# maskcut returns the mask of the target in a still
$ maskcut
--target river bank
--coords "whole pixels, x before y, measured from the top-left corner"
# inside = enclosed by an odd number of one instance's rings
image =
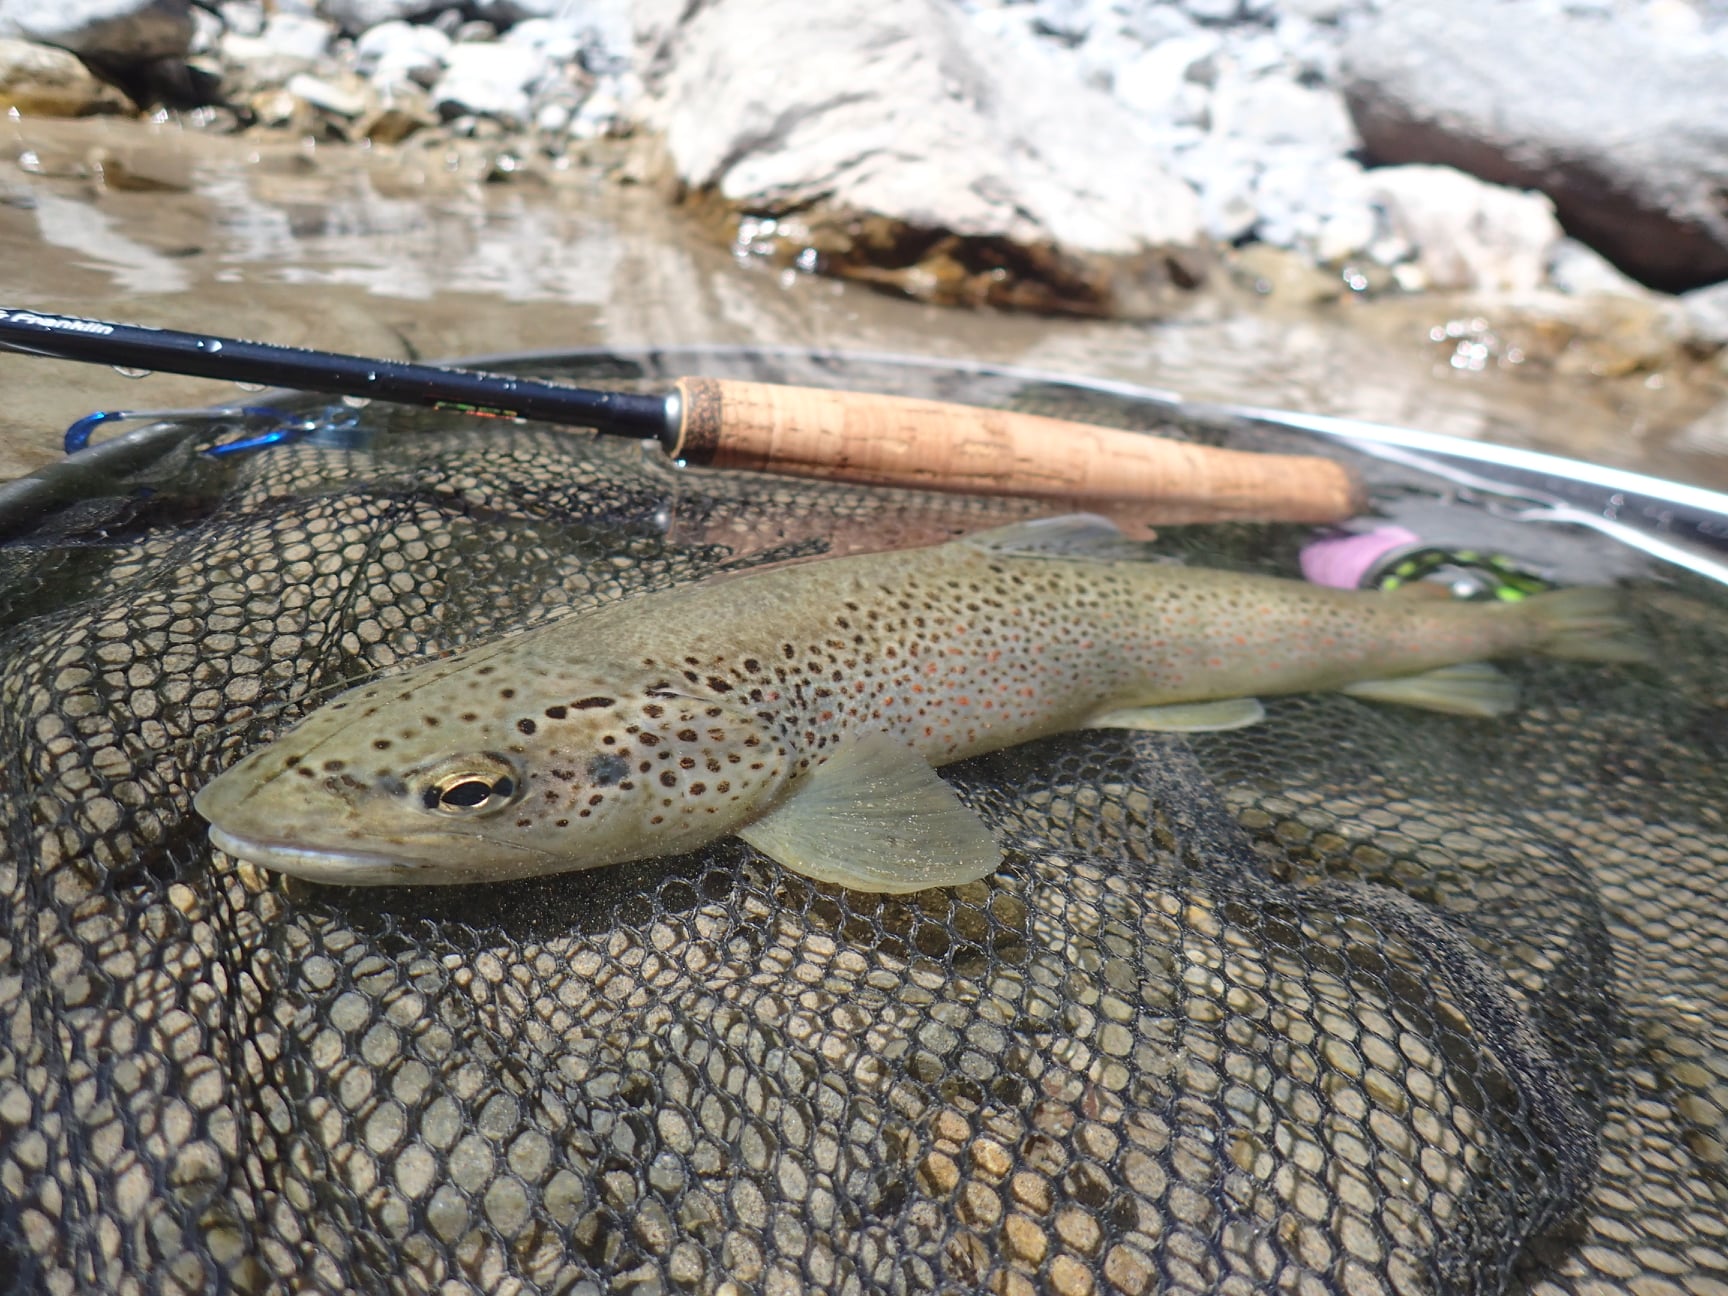
[[[866,59],[837,108],[769,73],[752,77],[727,106],[691,97],[719,56],[696,20],[719,23],[727,7],[577,6],[585,17],[536,16],[527,9],[235,3],[189,12],[185,69],[208,77],[223,105],[139,115],[93,80],[91,116],[64,121],[28,104],[0,127],[0,247],[14,305],[397,358],[447,358],[536,349],[724,343],[857,349],[1012,364],[1163,387],[1190,395],[1346,415],[1537,447],[1710,484],[1728,485],[1728,308],[1719,285],[1678,296],[1644,287],[1560,230],[1552,200],[1425,164],[1363,169],[1350,113],[1350,48],[1378,8],[1370,3],[1245,5],[962,4],[934,16],[884,5],[871,22],[969,23],[949,70],[981,67],[982,51],[1016,48],[1045,78],[1011,121],[981,82],[947,123],[971,141],[960,189],[984,205],[917,224],[903,203],[945,201],[931,152],[908,135],[901,162],[872,170],[867,140],[837,163],[821,152],[848,136],[830,110],[862,111],[860,130],[919,114],[874,96],[884,68]],[[95,407],[153,408],[233,399],[232,387],[159,375],[148,379],[1,355],[0,474],[15,475],[57,454],[60,428]],[[1151,122],[1145,173],[1179,180],[1147,233],[1103,161],[1063,180],[1086,142],[1055,148],[1034,119],[1072,72],[1097,108]],[[1723,44],[1711,10],[1650,0],[1615,10],[1640,39]],[[831,161],[848,177],[820,201],[803,192]],[[1025,171],[1037,191],[1003,196],[992,177]],[[769,110],[793,113],[765,135],[750,123]],[[1024,166],[995,156],[1007,147],[1032,149]]]

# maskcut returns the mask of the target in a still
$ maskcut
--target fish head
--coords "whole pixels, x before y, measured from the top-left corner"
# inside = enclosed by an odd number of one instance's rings
[[[664,678],[628,679],[622,672],[544,673],[450,669],[443,663],[345,694],[217,777],[195,797],[196,810],[210,822],[212,842],[231,855],[309,880],[340,885],[467,883],[533,876],[685,852],[732,831],[762,811],[789,775],[788,746],[762,715],[722,695],[676,689]]]

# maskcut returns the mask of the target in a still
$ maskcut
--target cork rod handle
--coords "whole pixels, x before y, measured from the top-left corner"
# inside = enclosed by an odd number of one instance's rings
[[[1362,510],[1363,487],[1345,467],[1326,458],[1233,451],[1034,415],[926,400],[705,378],[684,378],[677,383],[682,408],[673,457],[692,464],[957,492],[1030,496],[1116,513],[1128,508],[1149,522],[1177,523],[1245,519],[1322,523],[1343,520]]]

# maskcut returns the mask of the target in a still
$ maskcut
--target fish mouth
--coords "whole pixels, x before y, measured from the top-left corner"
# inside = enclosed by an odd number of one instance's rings
[[[413,841],[392,842],[392,850],[366,850],[351,846],[329,847],[298,841],[250,836],[211,824],[208,834],[212,845],[231,856],[291,876],[321,884],[347,886],[453,885],[505,881],[568,871],[582,867],[580,863],[525,845],[476,836],[471,844],[488,858],[464,863],[450,838],[427,844],[437,850],[435,858],[416,858]]]
[[[208,837],[214,847],[233,857],[295,877],[331,885],[365,885],[416,884],[463,879],[436,876],[449,871],[437,865],[382,852],[347,849],[335,850],[245,836],[211,825]]]

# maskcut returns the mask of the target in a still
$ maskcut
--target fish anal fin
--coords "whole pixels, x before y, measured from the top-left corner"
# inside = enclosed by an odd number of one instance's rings
[[[1356,681],[1342,686],[1338,691],[1359,698],[1466,716],[1497,717],[1512,711],[1517,703],[1517,689],[1513,681],[1489,663],[1476,662],[1445,667],[1415,675],[1385,679]]]
[[[788,798],[737,832],[748,843],[795,873],[865,892],[903,893],[976,881],[996,870],[1003,853],[986,825],[952,792],[920,754],[884,734],[873,733],[844,742],[825,763],[811,770]]]
[[[1111,728],[1179,733],[1220,731],[1246,727],[1264,720],[1264,708],[1258,699],[1250,697],[1144,707],[1121,708],[1092,717],[1085,723],[1088,728]]]

